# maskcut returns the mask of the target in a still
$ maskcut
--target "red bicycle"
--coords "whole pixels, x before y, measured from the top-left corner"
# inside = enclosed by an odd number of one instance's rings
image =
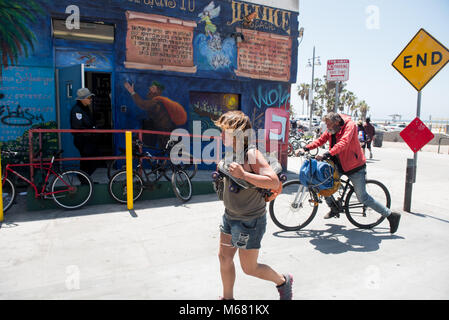
[[[53,170],[53,165],[55,158],[59,156],[63,151],[54,152],[50,162],[46,162],[21,164],[7,164],[4,171],[2,182],[2,189],[3,209],[5,213],[14,203],[17,194],[15,184],[8,178],[8,174],[12,174],[23,180],[33,187],[36,198],[47,199],[52,199],[59,206],[66,209],[76,209],[81,207],[88,202],[92,194],[93,186],[92,180],[87,173],[79,170],[69,170],[58,173]],[[43,183],[37,185],[32,181],[13,169],[19,167],[32,167],[41,172]],[[12,156],[16,156],[18,152],[6,151],[2,151],[2,155]],[[42,152],[39,150],[38,155]]]

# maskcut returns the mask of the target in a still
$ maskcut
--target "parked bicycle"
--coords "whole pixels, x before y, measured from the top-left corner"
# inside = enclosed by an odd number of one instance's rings
[[[133,152],[137,153],[143,148],[148,148],[152,151],[147,153],[149,157],[169,157],[173,148],[178,142],[177,140],[170,139],[162,150],[146,145],[140,140],[134,137],[133,138]],[[183,159],[179,165],[179,168],[187,173],[191,181],[196,174],[198,169],[197,163],[194,163],[192,155],[180,149],[177,155],[178,159]],[[171,161],[167,159],[153,159],[146,163],[151,165],[149,167],[162,166],[168,169],[156,171],[156,173],[162,173],[164,177],[167,181],[171,181],[172,175],[173,172],[169,170]],[[125,169],[126,165],[124,160],[117,159],[108,162],[107,169],[108,178],[111,179],[114,174]],[[125,156],[126,152],[125,148],[119,148],[120,156]],[[152,181],[159,180],[160,177],[150,177]],[[136,168],[138,164],[137,160],[133,162],[133,167]]]
[[[137,167],[133,172],[133,197],[134,201],[139,199],[142,194],[144,189],[152,189],[157,181],[163,176],[168,179],[169,175],[173,191],[178,199],[184,202],[188,201],[192,196],[192,185],[188,174],[182,168],[182,164],[176,165],[169,161],[152,160],[152,156],[149,152],[141,153],[133,150],[133,158],[136,157]],[[126,168],[115,173],[111,178],[108,185],[108,191],[113,198],[120,203],[127,203],[127,175]],[[144,144],[139,140],[134,141],[138,147]]]
[[[91,179],[87,173],[79,170],[67,170],[59,173],[53,170],[53,166],[55,158],[60,156],[63,150],[54,153],[50,162],[45,162],[21,164],[7,164],[4,171],[2,181],[2,189],[3,209],[5,213],[14,204],[17,193],[16,186],[7,175],[12,174],[23,180],[34,189],[35,197],[43,199],[51,199],[59,206],[66,209],[78,209],[87,203],[91,197],[93,188],[93,184]],[[41,174],[41,183],[36,184],[13,169],[19,167],[32,167]],[[16,156],[18,152],[6,151],[2,151],[2,155]],[[36,158],[43,152],[40,149],[35,156]]]
[[[282,229],[288,231],[297,231],[307,226],[313,219],[317,213],[319,204],[323,202],[318,189],[315,187],[307,187],[301,184],[299,180],[288,180],[283,185],[282,193],[275,198],[270,204],[269,209],[271,218],[276,225]],[[349,179],[343,179],[340,177],[341,184],[338,190],[331,196],[333,201],[340,213],[345,213],[349,221],[358,228],[366,229],[370,229],[380,224],[386,218],[363,204],[358,200],[353,187]],[[373,198],[389,208],[391,204],[391,199],[389,191],[381,182],[371,179],[366,181],[366,190]],[[308,160],[314,157],[309,154],[307,154],[304,158]]]
[[[289,140],[288,151],[288,156],[293,156],[295,155],[295,151],[301,148],[303,148],[308,144],[313,141],[309,136],[302,135],[299,139],[298,136],[290,136],[288,142]],[[311,150],[311,155],[315,156],[318,154],[319,150],[318,148]]]

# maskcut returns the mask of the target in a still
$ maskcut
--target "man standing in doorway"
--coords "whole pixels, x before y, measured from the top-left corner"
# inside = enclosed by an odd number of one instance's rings
[[[77,92],[76,104],[72,107],[70,117],[71,129],[95,129],[95,124],[91,110],[92,102],[94,94],[90,92],[90,90],[86,88],[80,88]],[[98,147],[96,143],[98,139],[94,133],[71,133],[74,137],[74,144],[82,157],[92,157],[96,156]],[[95,171],[98,166],[98,160],[85,160],[87,161],[80,160],[80,169],[90,175]]]

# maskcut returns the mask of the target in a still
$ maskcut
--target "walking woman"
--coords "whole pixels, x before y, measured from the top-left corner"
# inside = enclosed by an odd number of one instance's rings
[[[234,286],[236,275],[235,271],[234,256],[238,250],[241,268],[245,274],[272,282],[276,285],[281,300],[292,300],[292,287],[293,277],[289,274],[280,274],[267,265],[258,262],[261,241],[266,229],[266,203],[262,193],[256,188],[243,189],[236,193],[229,190],[230,179],[224,177],[223,198],[225,211],[222,219],[219,248],[220,271],[223,287],[223,300],[234,299]],[[238,137],[235,133],[251,130],[250,118],[240,111],[229,111],[221,116],[214,124],[222,130],[222,136],[225,147],[232,148],[235,155],[240,151],[244,152],[242,163],[232,162],[228,167],[230,174],[236,178],[243,179],[260,188],[269,189],[277,189],[280,182],[276,174],[260,151],[254,146],[249,145],[248,138],[244,138],[243,144],[238,143]],[[243,150],[237,150],[240,145],[243,145]]]

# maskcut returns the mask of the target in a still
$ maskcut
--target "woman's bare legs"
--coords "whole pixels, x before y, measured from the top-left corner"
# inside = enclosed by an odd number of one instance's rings
[[[233,261],[237,248],[232,246],[231,241],[232,236],[221,232],[220,236],[219,255],[218,253],[220,264],[220,270],[223,287],[223,299],[233,299],[233,291],[235,280],[235,266]]]

